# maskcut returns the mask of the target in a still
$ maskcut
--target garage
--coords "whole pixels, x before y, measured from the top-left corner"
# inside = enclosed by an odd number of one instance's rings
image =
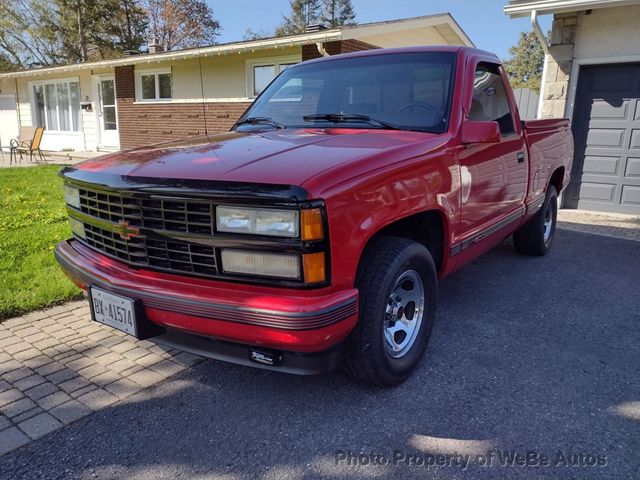
[[[503,9],[510,18],[528,18],[545,54],[541,82],[538,118],[553,118],[566,117],[571,119],[575,143],[575,151],[571,182],[563,194],[562,207],[567,208],[635,215],[640,215],[640,27],[640,0],[509,0]],[[543,29],[537,19],[553,17],[551,31]]]
[[[573,116],[573,130],[575,141],[575,153],[573,169],[573,180],[565,196],[565,207],[633,214],[640,214],[640,63],[580,67]]]

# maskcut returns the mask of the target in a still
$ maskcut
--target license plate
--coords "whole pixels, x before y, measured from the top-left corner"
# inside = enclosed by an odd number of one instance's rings
[[[137,323],[134,305],[134,300],[107,292],[92,286],[91,291],[91,307],[94,319],[99,322],[117,329],[134,336],[137,336]]]

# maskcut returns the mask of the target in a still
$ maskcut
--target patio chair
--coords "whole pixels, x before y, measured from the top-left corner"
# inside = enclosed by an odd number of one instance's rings
[[[41,151],[40,146],[44,132],[44,127],[20,127],[18,138],[10,140],[10,166],[13,162],[17,163],[18,155],[21,163],[24,155],[28,153],[30,162],[34,161],[34,154],[36,163],[38,163],[38,158],[45,163],[47,163],[46,159]]]

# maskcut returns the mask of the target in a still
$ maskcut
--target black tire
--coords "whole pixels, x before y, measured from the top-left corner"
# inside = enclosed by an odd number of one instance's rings
[[[359,289],[359,323],[347,340],[345,353],[344,368],[347,373],[366,382],[380,386],[387,387],[399,384],[406,380],[421,360],[430,337],[435,316],[437,289],[437,277],[434,262],[428,250],[422,244],[403,238],[382,236],[372,240],[361,260],[355,286]],[[415,283],[419,284],[416,275],[422,281],[424,305],[421,321],[417,324],[411,337],[413,340],[406,345],[406,352],[399,358],[394,358],[390,355],[399,353],[386,351],[391,348],[385,337],[385,325],[390,325],[388,311],[392,290],[407,281],[396,284],[408,274],[416,278]],[[410,301],[403,309],[399,307],[398,312],[404,311],[405,319],[409,317]],[[412,311],[412,316],[420,309]]]
[[[544,256],[550,249],[555,235],[557,216],[557,193],[554,186],[550,185],[547,190],[545,200],[539,211],[513,234],[513,240],[516,251],[522,254],[533,256]],[[551,223],[548,235],[545,234],[549,219]]]

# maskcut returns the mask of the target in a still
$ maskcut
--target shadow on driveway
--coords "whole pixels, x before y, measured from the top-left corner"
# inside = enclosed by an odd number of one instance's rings
[[[393,390],[381,390],[355,382],[338,372],[318,377],[297,377],[206,361],[168,381],[0,458],[0,478],[118,478],[141,479],[186,478],[315,478],[319,477],[486,478],[638,478],[640,474],[640,328],[640,243],[558,230],[555,247],[544,259],[518,256],[509,246],[502,246],[442,282],[437,322],[427,356],[411,380]],[[532,464],[548,456],[549,466],[501,466],[501,453],[507,451],[529,453]],[[428,466],[438,461],[447,465]]]

